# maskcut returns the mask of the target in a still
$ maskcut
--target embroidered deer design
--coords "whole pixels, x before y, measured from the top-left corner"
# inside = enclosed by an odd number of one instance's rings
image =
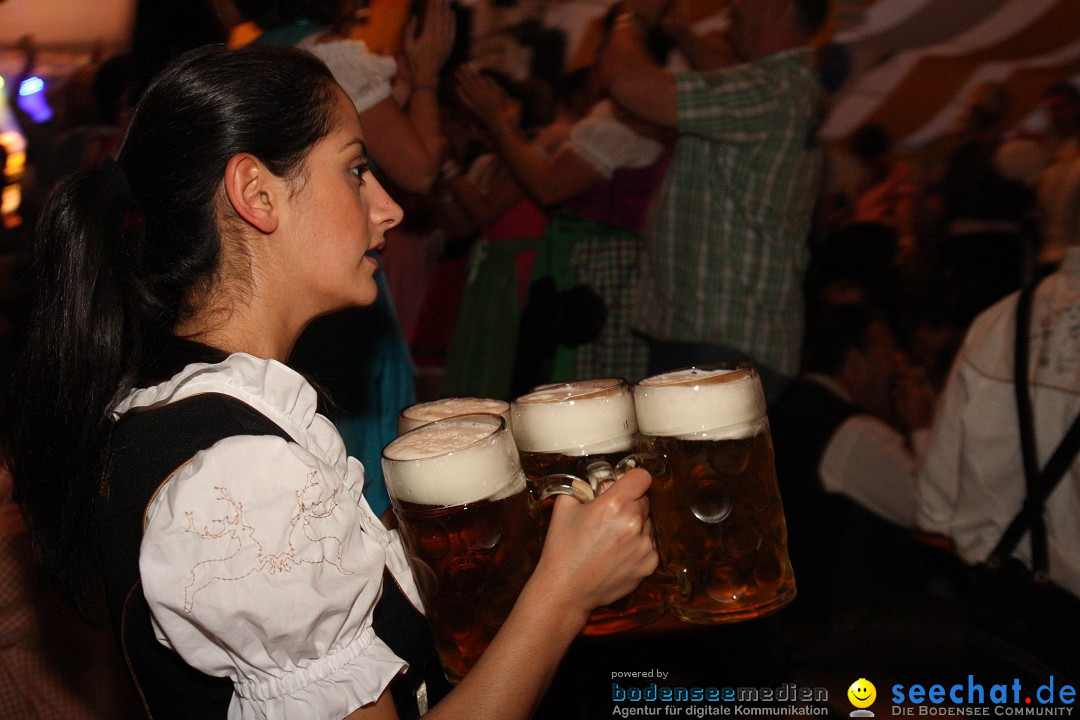
[[[214,582],[237,581],[257,573],[277,574],[291,572],[294,567],[301,564],[327,563],[343,575],[353,575],[343,565],[341,539],[332,533],[341,526],[330,519],[337,508],[337,488],[331,490],[319,482],[316,471],[312,471],[306,477],[304,486],[294,493],[296,500],[289,523],[289,528],[279,552],[270,552],[257,535],[257,528],[245,521],[243,503],[235,499],[227,488],[215,487],[217,501],[224,503],[227,509],[223,515],[212,519],[199,530],[193,510],[185,513],[188,523],[185,531],[220,548],[213,558],[199,562],[190,570],[190,580],[185,588],[184,612],[192,612],[196,594]]]

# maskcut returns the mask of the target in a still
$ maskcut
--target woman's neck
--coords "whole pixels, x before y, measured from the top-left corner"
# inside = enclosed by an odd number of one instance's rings
[[[174,334],[184,339],[217,348],[228,354],[241,352],[258,357],[286,362],[303,328],[293,328],[275,313],[261,312],[257,309],[258,300],[226,309],[198,313],[177,325],[174,330]]]
[[[287,361],[296,340],[285,342],[278,342],[273,339],[257,333],[234,334],[217,330],[189,333],[178,327],[175,333],[181,338],[220,349],[227,354],[241,352],[257,357],[277,360],[283,363]]]

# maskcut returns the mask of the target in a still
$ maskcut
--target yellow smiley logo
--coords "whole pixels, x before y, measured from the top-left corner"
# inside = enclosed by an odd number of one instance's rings
[[[874,685],[863,677],[851,684],[847,692],[848,699],[854,707],[862,709],[868,707],[873,704],[876,698],[876,689]]]

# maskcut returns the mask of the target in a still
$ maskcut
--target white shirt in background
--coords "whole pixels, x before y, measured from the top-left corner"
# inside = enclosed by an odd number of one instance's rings
[[[969,564],[984,562],[1018,512],[1026,494],[1013,383],[1015,315],[1018,294],[1014,293],[980,314],[972,324],[947,382],[919,478],[918,526],[951,537],[961,558]],[[1030,380],[1038,464],[1043,467],[1080,411],[1080,246],[1068,247],[1061,268],[1041,282],[1033,299],[1030,332]],[[1075,461],[1047,500],[1045,514],[1051,580],[1080,596],[1080,461]],[[1031,554],[1029,536],[1025,535],[1014,554],[1030,565]]]

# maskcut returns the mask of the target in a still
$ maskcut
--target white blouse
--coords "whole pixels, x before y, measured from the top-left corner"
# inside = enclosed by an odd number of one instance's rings
[[[372,630],[372,609],[380,596],[383,568],[387,566],[415,607],[423,608],[397,532],[385,530],[362,496],[364,468],[349,456],[331,421],[316,413],[316,392],[299,374],[281,363],[236,353],[219,364],[192,364],[164,384],[134,391],[117,409],[117,416],[133,409],[155,407],[208,391],[230,395],[258,410],[287,431],[296,442],[273,436],[237,436],[224,439],[178,468],[156,493],[146,513],[139,569],[158,641],[178,652],[187,663],[209,675],[230,677],[235,685],[229,719],[339,718],[377,699],[405,665]]]
[[[312,52],[326,64],[338,82],[353,101],[358,112],[363,112],[390,96],[392,91],[391,81],[398,69],[394,58],[370,52],[363,40],[339,40],[322,43],[314,42],[314,36],[301,42],[300,46]]]
[[[597,169],[606,179],[610,179],[616,170],[625,168],[629,169],[647,167],[657,161],[663,152],[663,146],[659,141],[640,135],[615,117],[613,106],[608,99],[597,103],[586,117],[574,124],[570,132],[569,143],[574,151]]]

